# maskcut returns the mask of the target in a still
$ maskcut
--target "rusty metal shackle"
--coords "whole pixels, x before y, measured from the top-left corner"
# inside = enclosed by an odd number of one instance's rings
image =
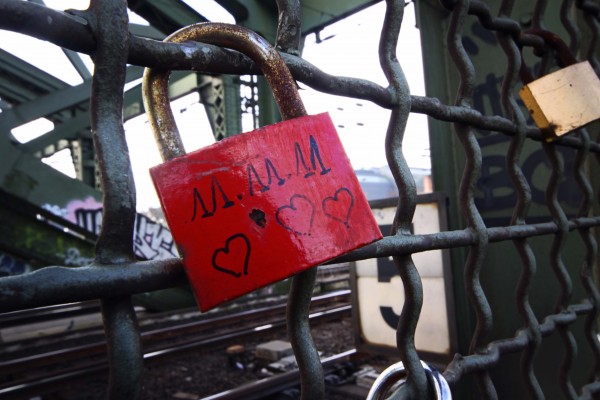
[[[185,27],[175,32],[166,38],[164,42],[182,43],[188,41],[197,41],[229,48],[236,50],[250,57],[259,67],[265,76],[272,90],[276,102],[284,119],[290,119],[306,115],[306,111],[299,94],[295,81],[280,54],[262,37],[256,33],[241,26],[223,23],[209,23],[196,24]],[[142,88],[144,105],[163,160],[165,161],[184,154],[185,152],[170,106],[168,91],[169,70],[163,70],[147,68],[144,73]]]
[[[544,40],[544,43],[550,47],[554,51],[556,56],[560,62],[562,68],[578,63],[578,61],[562,38],[553,32],[542,29],[529,29],[522,34],[527,35],[537,36]],[[520,78],[523,84],[527,84],[535,80],[535,79],[525,64],[523,56],[521,51],[521,67],[519,73]]]

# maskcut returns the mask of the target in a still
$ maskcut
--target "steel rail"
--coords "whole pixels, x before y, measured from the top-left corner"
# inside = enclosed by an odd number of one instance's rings
[[[257,399],[262,399],[266,396],[271,395],[292,387],[297,386],[299,377],[299,370],[293,370],[251,383],[243,385],[235,389],[229,390],[209,396],[203,398],[203,400],[238,399],[252,400]],[[325,373],[330,373],[336,370],[336,364],[345,361],[357,353],[356,350],[352,349],[342,353],[322,359],[321,362]]]
[[[100,303],[96,300],[91,300],[86,302],[73,303],[54,305],[26,310],[21,310],[8,313],[0,314],[0,329],[3,329],[26,324],[71,317],[79,316],[100,310]]]
[[[266,318],[285,314],[286,303],[232,313],[191,322],[177,324],[163,328],[144,330],[140,333],[142,341],[147,344],[153,342],[193,333],[197,334],[205,330],[219,328],[233,324],[237,324],[241,321],[248,323],[259,319],[265,321]],[[92,356],[106,353],[106,341],[102,340],[97,342],[66,349],[58,350],[0,362],[0,376],[7,376],[27,370],[34,366],[42,366],[79,358]],[[330,307],[332,303],[341,302],[348,302],[350,290],[344,290],[313,297],[311,304],[311,310],[313,314],[318,312],[318,308],[325,306]]]
[[[284,330],[286,326],[285,318],[281,318],[268,324],[263,324],[249,328],[241,328],[232,330],[225,334],[218,333],[202,338],[190,340],[184,343],[173,346],[169,345],[161,348],[144,351],[143,358],[145,364],[164,361],[170,358],[186,355],[192,352],[205,351],[250,337],[263,336],[278,331]],[[87,379],[93,376],[97,376],[106,372],[108,368],[108,364],[105,360],[86,364],[84,368],[77,367],[45,375],[13,382],[6,386],[0,386],[0,397],[15,398],[25,398],[50,392],[62,386]],[[318,323],[349,316],[351,311],[351,306],[347,305],[313,313],[309,315],[310,322]]]

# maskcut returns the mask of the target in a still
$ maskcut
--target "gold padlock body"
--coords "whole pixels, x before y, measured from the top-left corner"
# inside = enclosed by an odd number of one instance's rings
[[[531,82],[522,88],[519,93],[521,98],[531,114],[534,121],[544,134],[547,142],[551,142],[564,135],[582,127],[600,118],[600,81],[589,62],[584,61],[556,71]]]

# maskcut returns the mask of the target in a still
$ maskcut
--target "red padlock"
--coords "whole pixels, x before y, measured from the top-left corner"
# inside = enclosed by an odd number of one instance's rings
[[[192,153],[185,154],[169,105],[168,96],[168,71],[146,70],[143,87],[145,106],[165,163],[150,170],[161,204],[201,310],[205,311],[229,300],[327,261],[382,237],[368,204],[328,114],[307,116],[294,80],[279,53],[257,34],[239,26],[219,23],[203,23],[184,28],[164,40],[174,42],[194,40],[228,47],[245,53],[259,65],[268,80],[285,121],[226,139]]]

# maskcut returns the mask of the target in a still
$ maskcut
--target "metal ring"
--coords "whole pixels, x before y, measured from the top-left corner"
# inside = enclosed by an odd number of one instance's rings
[[[397,383],[403,384],[405,382],[406,370],[402,362],[398,362],[385,369],[377,378],[374,382],[365,400],[379,400],[384,399],[384,395]],[[449,385],[441,373],[434,369],[424,362],[420,361],[427,375],[428,380],[433,387],[436,400],[451,400],[452,396]]]

